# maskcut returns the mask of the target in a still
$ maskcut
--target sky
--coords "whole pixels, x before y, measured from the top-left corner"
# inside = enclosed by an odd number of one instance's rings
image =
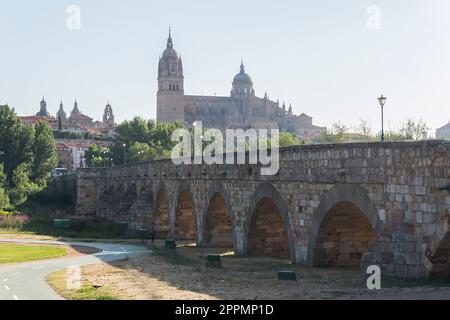
[[[169,1],[149,0],[0,0],[0,104],[8,103],[21,115],[35,114],[39,109],[39,102],[44,95],[50,112],[55,115],[61,99],[68,114],[76,97],[81,111],[97,120],[101,119],[105,105],[110,100],[117,122],[137,116],[156,118],[157,61],[165,48],[170,24],[175,48],[182,55],[186,94],[229,96],[233,76],[238,72],[242,57],[247,72],[253,79],[256,95],[262,97],[266,91],[270,99],[292,104],[294,113],[305,113],[313,117],[314,124],[328,127],[339,120],[350,127],[357,127],[361,119],[367,120],[376,133],[380,126],[380,108],[376,98],[382,94],[388,97],[385,107],[385,127],[397,130],[407,119],[424,119],[433,130],[446,124],[450,119],[450,0],[371,0],[259,1],[173,0]],[[67,9],[73,5],[80,9],[79,29],[67,26],[76,16]]]

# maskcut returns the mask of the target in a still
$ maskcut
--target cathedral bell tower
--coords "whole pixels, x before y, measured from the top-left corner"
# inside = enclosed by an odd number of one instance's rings
[[[167,42],[167,46],[159,60],[158,71],[158,82],[157,105],[157,122],[180,122],[184,123],[184,80],[182,62],[181,58],[173,47],[173,42],[171,36],[171,31],[169,27],[169,36]]]

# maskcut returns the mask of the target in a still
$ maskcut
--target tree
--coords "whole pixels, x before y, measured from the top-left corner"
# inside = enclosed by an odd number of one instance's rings
[[[32,181],[39,185],[45,185],[45,181],[48,177],[51,170],[55,168],[57,164],[57,161],[55,148],[55,144],[52,131],[48,124],[42,121],[38,121],[35,126],[35,133],[34,142],[32,147],[34,156],[33,162],[31,170],[31,181]]]
[[[22,124],[12,108],[7,105],[2,105],[0,111],[0,206],[4,207],[8,205],[14,206],[19,204],[26,200],[29,195],[38,191],[44,188],[46,184],[46,180],[52,170],[56,165],[56,158],[53,135],[49,126],[44,122],[38,122],[35,126]]]
[[[9,198],[6,192],[5,188],[6,186],[5,185],[7,178],[3,171],[3,164],[0,163],[0,212],[9,206]]]
[[[428,132],[430,129],[427,124],[422,120],[424,119],[420,119],[416,121],[411,119],[408,119],[406,123],[400,128],[399,132],[403,140],[422,140],[427,138]]]
[[[30,176],[31,174],[30,169],[30,165],[26,163],[23,163],[16,167],[13,173],[12,182],[10,189],[8,193],[9,198],[12,204],[17,205],[24,203],[29,195],[37,192],[42,189],[36,184],[30,181]]]
[[[289,146],[298,145],[302,144],[302,140],[297,136],[297,134],[290,132],[280,132],[279,137],[279,146],[282,147]]]
[[[130,163],[145,161],[150,159],[154,157],[156,155],[152,154],[150,146],[146,143],[135,142],[129,149],[129,153],[128,157]]]
[[[362,137],[364,142],[365,141],[370,141],[375,139],[375,138],[372,134],[372,129],[369,124],[367,120],[361,119],[360,118],[360,123],[357,129],[357,131]]]
[[[170,157],[170,151],[177,144],[170,139],[174,130],[182,127],[182,125],[178,123],[157,123],[153,120],[147,121],[141,117],[136,117],[129,121],[124,121],[115,130],[116,135],[113,139],[113,144],[110,149],[115,163],[120,164],[124,163],[124,150],[127,157],[133,157],[133,150],[130,150],[135,143],[141,143],[140,147],[146,148],[144,144],[148,145],[149,149],[147,154],[149,158],[144,159],[161,159]]]
[[[348,129],[345,125],[340,122],[335,122],[337,123],[334,123],[331,129],[327,129],[320,132],[319,138],[319,142],[322,143],[340,143],[345,142],[348,137]]]
[[[28,160],[30,153],[28,148],[32,142],[32,137],[33,133],[29,130],[23,128],[18,117],[16,115],[14,110],[7,105],[0,107],[0,163],[2,163],[4,167],[4,173],[6,174],[8,183],[11,181],[14,169],[21,163]]]

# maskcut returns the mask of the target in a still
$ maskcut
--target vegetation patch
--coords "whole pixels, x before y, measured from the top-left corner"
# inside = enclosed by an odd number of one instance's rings
[[[53,258],[59,257],[67,255],[67,249],[63,247],[53,246],[27,245],[4,243],[0,243],[0,263],[13,263],[30,261]]]

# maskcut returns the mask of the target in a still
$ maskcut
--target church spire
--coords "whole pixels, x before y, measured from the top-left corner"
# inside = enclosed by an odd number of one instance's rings
[[[245,73],[245,69],[242,57],[241,59],[240,72],[241,73]]]
[[[167,48],[173,48],[173,44],[171,34],[171,26],[169,26],[169,36],[167,42]]]

